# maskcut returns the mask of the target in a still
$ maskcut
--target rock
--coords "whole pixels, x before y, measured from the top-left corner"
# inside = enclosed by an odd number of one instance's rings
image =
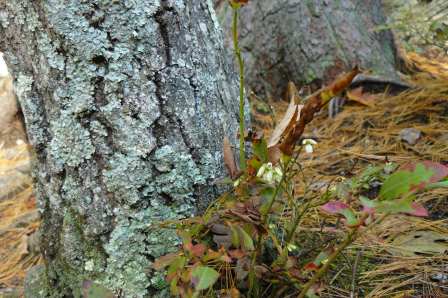
[[[14,288],[4,288],[0,289],[0,297],[5,298],[18,298],[22,297],[20,289]]]
[[[406,128],[402,130],[401,130],[399,135],[401,140],[402,141],[406,142],[411,145],[415,145],[421,137],[422,134],[420,130],[413,128]]]
[[[24,284],[24,298],[43,298],[48,296],[48,289],[47,291],[48,284],[45,267],[44,265],[36,265],[30,269],[27,273]]]

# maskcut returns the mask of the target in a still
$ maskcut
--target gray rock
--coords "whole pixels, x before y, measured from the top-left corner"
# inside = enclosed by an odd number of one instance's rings
[[[406,128],[400,131],[400,140],[405,142],[411,145],[415,145],[421,137],[422,134],[420,130],[413,128]]]

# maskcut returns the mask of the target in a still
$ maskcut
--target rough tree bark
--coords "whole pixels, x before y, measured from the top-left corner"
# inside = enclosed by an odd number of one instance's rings
[[[237,128],[237,86],[223,54],[221,32],[210,1],[168,0],[120,1],[45,0],[41,1],[1,0],[0,5],[0,46],[16,79],[16,88],[25,118],[29,139],[33,148],[35,186],[42,218],[41,233],[41,248],[45,261],[47,288],[31,297],[78,297],[83,281],[93,281],[121,293],[125,297],[154,297],[163,284],[161,277],[150,271],[151,261],[175,248],[177,241],[174,231],[159,228],[157,224],[163,220],[187,217],[206,206],[218,193],[212,181],[223,176],[222,143],[224,135],[235,136]],[[38,284],[43,281],[37,275],[31,277],[30,283]]]
[[[321,83],[331,79],[338,73],[357,64],[365,68],[373,70],[374,74],[395,78],[396,53],[391,32],[374,30],[377,26],[385,23],[381,0],[254,0],[241,9],[241,24],[240,35],[246,67],[248,85],[259,95],[277,95],[285,89],[289,80],[299,84],[315,83],[317,88]],[[230,24],[231,13],[227,1],[215,0],[216,10],[225,28]],[[230,35],[226,40],[230,48],[231,40]]]

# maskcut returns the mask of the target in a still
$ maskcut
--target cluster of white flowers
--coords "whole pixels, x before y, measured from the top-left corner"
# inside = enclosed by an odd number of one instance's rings
[[[277,182],[278,184],[281,180],[283,175],[281,168],[279,166],[275,166],[275,168],[270,162],[262,165],[259,169],[257,173],[257,177],[260,178],[266,182],[269,183]]]
[[[284,175],[280,166],[275,166],[270,162],[269,162],[262,165],[259,169],[257,173],[257,177],[268,183],[279,183]],[[314,146],[318,143],[312,139],[303,139],[302,144],[304,147],[306,153],[311,154],[314,150]],[[240,182],[240,178],[234,181],[234,187],[238,186]]]

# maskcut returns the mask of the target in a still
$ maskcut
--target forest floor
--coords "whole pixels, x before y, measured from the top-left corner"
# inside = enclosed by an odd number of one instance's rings
[[[349,178],[369,166],[390,161],[399,163],[412,160],[431,160],[447,162],[448,146],[448,58],[440,56],[409,54],[405,57],[409,66],[422,72],[407,79],[417,88],[396,96],[363,94],[353,97],[336,117],[330,118],[323,112],[307,127],[305,135],[315,138],[318,142],[313,153],[306,156],[301,162],[308,184],[314,187],[314,191],[321,192],[334,182]],[[426,194],[420,199],[430,211],[431,216],[427,218],[408,217],[398,225],[396,217],[391,217],[369,234],[362,237],[349,249],[344,257],[348,260],[340,265],[329,280],[328,297],[350,297],[354,287],[361,297],[414,297],[417,293],[423,297],[448,297],[448,233],[448,196],[446,191],[437,190]],[[26,270],[41,261],[36,243],[36,231],[39,224],[35,199],[32,193],[30,173],[30,159],[23,132],[18,124],[0,137],[0,186],[0,297],[16,297],[20,295]],[[268,135],[272,130],[275,119],[280,119],[288,104],[284,101],[269,102],[276,115],[259,113],[256,102],[253,115],[254,123]],[[322,220],[316,215],[307,221],[304,228],[318,231]],[[406,141],[406,131],[411,128],[420,136],[410,143]]]
[[[402,54],[408,68],[416,70],[412,76],[403,79],[415,87],[411,90],[394,96],[376,94],[362,93],[358,96],[347,96],[352,99],[346,103],[342,111],[331,120],[324,111],[307,126],[303,136],[319,140],[312,153],[300,161],[303,173],[307,180],[297,184],[296,195],[300,195],[307,186],[322,194],[334,184],[357,175],[370,166],[383,165],[387,162],[395,162],[401,164],[409,161],[430,160],[448,163],[448,57],[429,52],[423,56],[415,53]],[[430,212],[429,218],[406,217],[403,223],[403,218],[390,217],[373,231],[357,240],[344,256],[345,262],[337,265],[330,276],[325,297],[448,297],[448,194],[445,189],[425,193],[419,199]],[[281,117],[260,114],[255,107],[255,122],[268,136],[273,125],[273,120]],[[308,231],[322,231],[323,220],[317,212],[315,217],[309,218],[306,224]],[[271,103],[271,109],[281,116],[289,104],[285,101]],[[408,139],[409,131],[418,133],[418,137],[412,141]]]

